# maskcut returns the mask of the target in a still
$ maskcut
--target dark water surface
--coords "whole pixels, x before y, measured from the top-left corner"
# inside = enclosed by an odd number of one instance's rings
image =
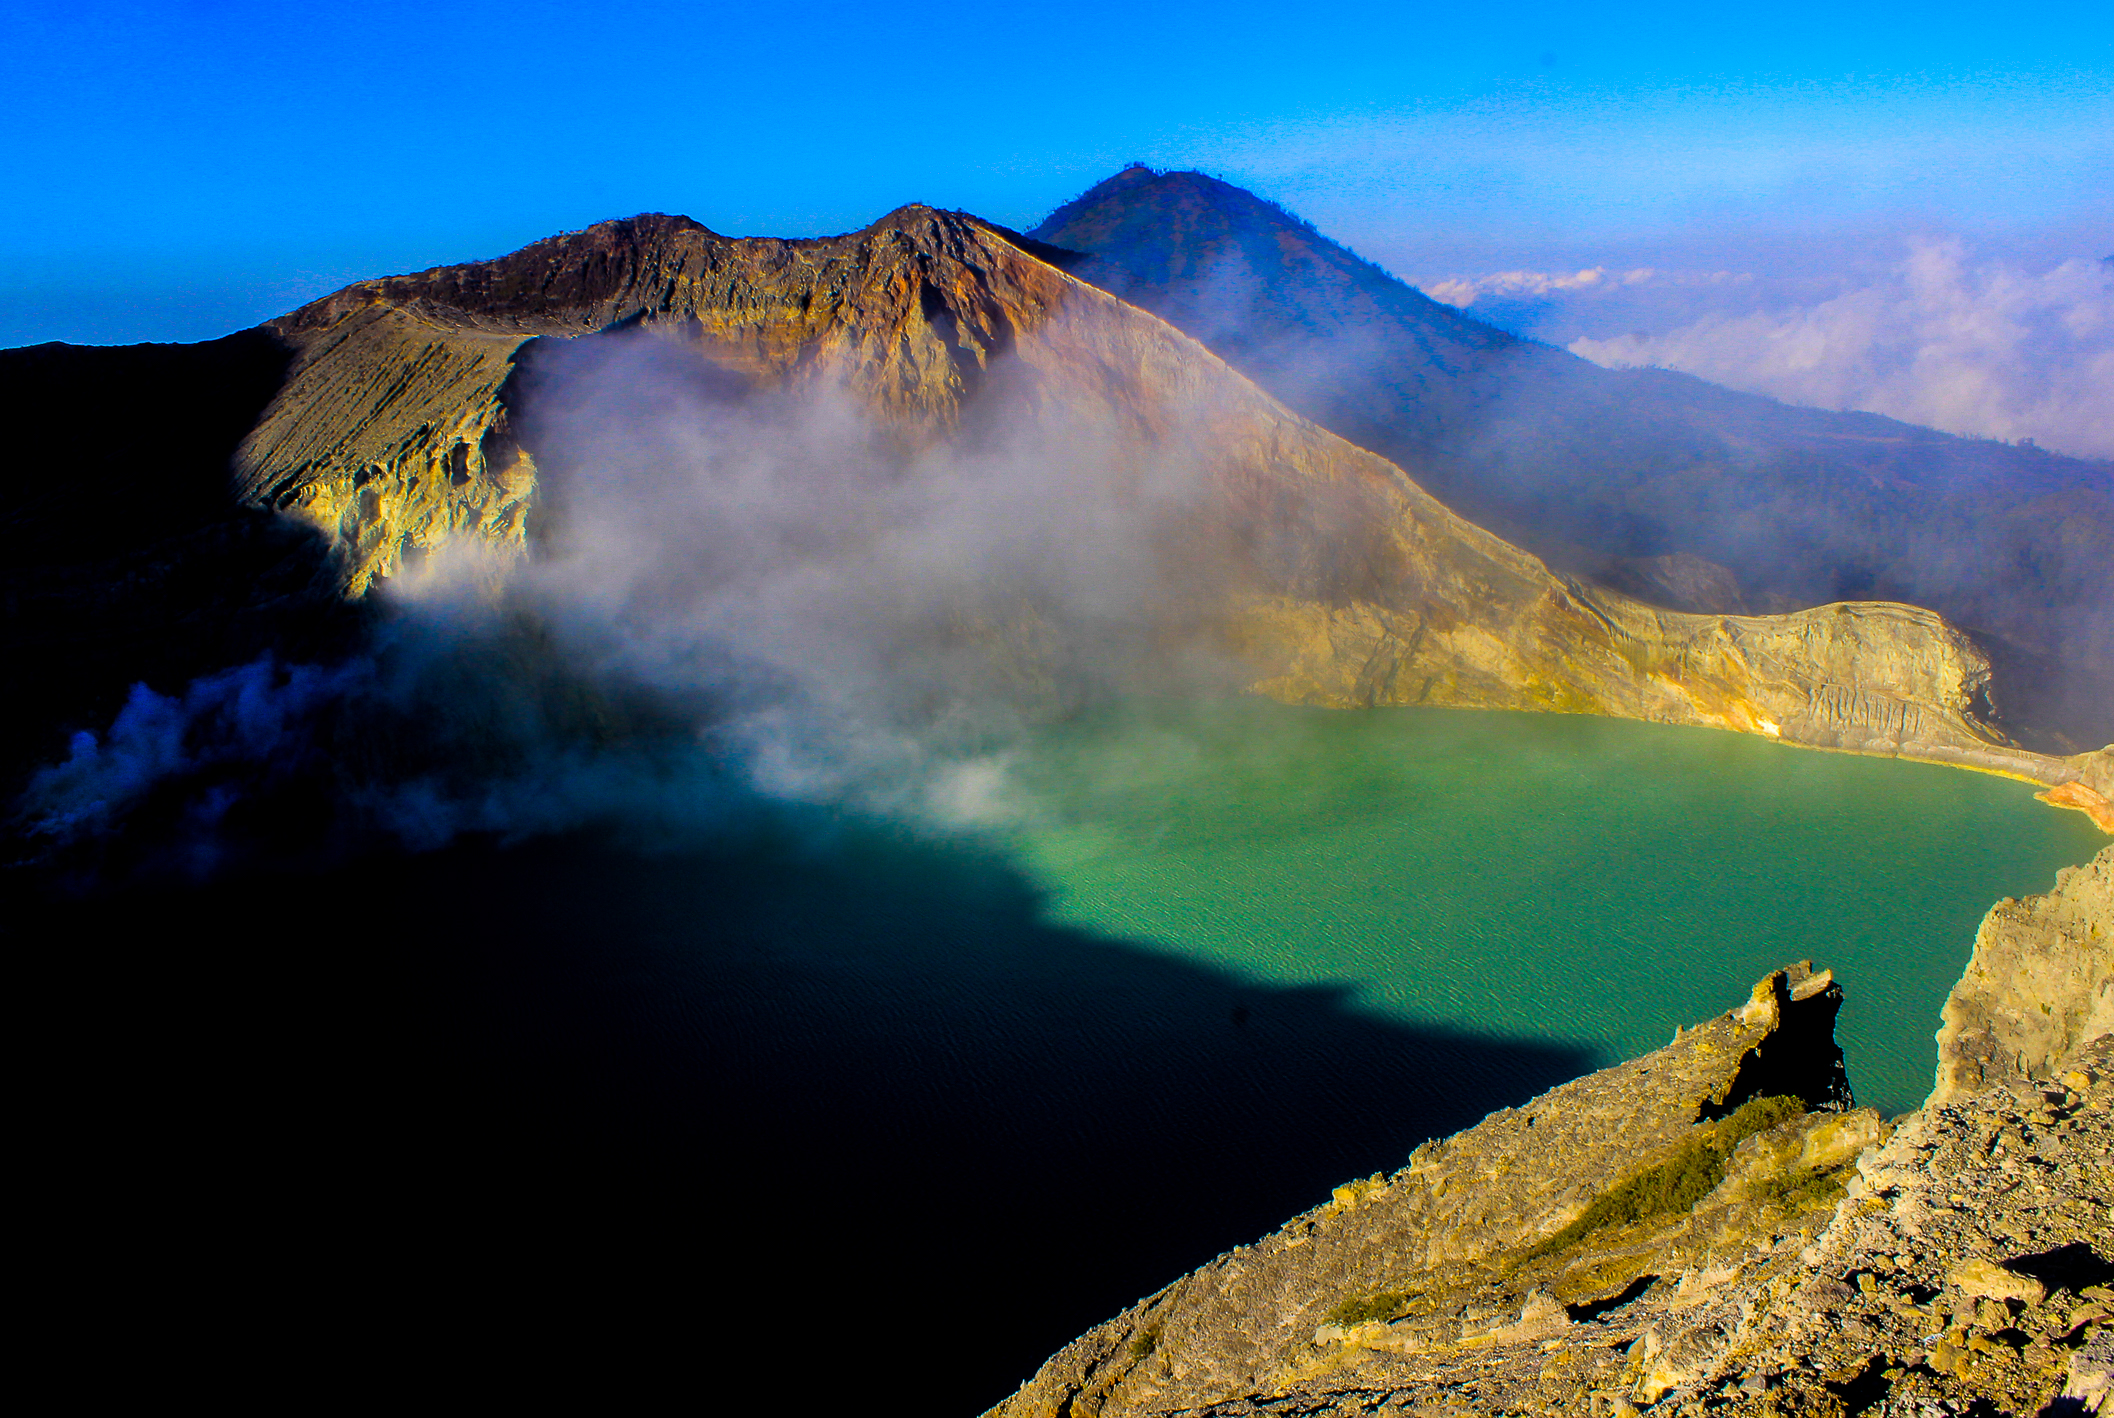
[[[1734,1002],[1766,967],[1806,954],[1838,966],[1873,1038],[1851,1061],[1900,1047],[1859,1000],[1942,997],[1990,900],[2038,888],[2094,846],[2088,827],[1999,780],[1602,721],[1483,715],[1325,716],[1252,705],[1201,719],[1104,722],[1061,734],[1013,767],[1031,825],[952,839],[788,812],[746,838],[646,854],[585,836],[372,860],[317,875],[254,878],[15,915],[17,979],[65,1044],[38,1065],[57,1114],[57,1167],[96,1222],[57,1306],[89,1326],[180,1325],[183,1366],[236,1393],[259,1384],[261,1348],[331,1388],[357,1388],[407,1361],[444,1360],[442,1392],[581,1391],[620,1409],[673,1390],[707,1410],[976,1412],[1074,1334],[1203,1260],[1317,1202],[1340,1180],[1399,1165],[1408,1150]]]

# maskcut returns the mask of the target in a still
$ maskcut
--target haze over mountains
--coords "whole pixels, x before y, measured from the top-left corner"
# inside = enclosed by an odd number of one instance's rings
[[[1670,368],[1735,389],[1818,408],[1870,412],[1964,436],[2031,443],[2087,460],[2114,457],[2114,428],[2104,416],[2105,391],[2114,384],[2114,265],[2079,250],[2077,241],[2049,231],[2032,252],[1929,228],[1877,238],[1798,242],[1788,251],[1740,246],[1735,237],[1712,251],[1713,223],[1694,228],[1689,251],[1597,253],[1582,235],[1571,255],[1593,263],[1550,270],[1431,271],[1407,278],[1426,294],[1505,330],[1569,350],[1608,368]]]
[[[1999,706],[2020,729],[2086,747],[2114,737],[2114,558],[2114,472],[2108,465],[1921,429],[1877,416],[1795,408],[1661,370],[1604,370],[1564,352],[1509,335],[1428,298],[1265,202],[1204,175],[1131,167],[1058,210],[1030,235],[1088,255],[1069,269],[1182,327],[1306,416],[1400,463],[1449,505],[1563,568],[1595,576],[1661,604],[1702,611],[1772,610],[1866,597],[1931,606],[1972,631],[2011,673]]]
[[[1670,283],[1656,311],[1645,308],[1624,319],[1624,293],[1561,301],[1547,326],[1522,329],[1604,365],[1666,367],[1791,403],[1874,412],[1958,434],[2033,443],[2085,458],[2114,458],[2114,429],[2105,416],[2106,391],[2114,384],[2114,267],[2083,256],[2030,265],[1979,251],[1962,239],[1909,238],[1889,264],[1855,277],[1838,277],[1805,294],[1768,282],[1731,281],[1713,288]],[[1639,277],[1647,291],[1659,277],[1653,272],[1629,272],[1619,278]]]

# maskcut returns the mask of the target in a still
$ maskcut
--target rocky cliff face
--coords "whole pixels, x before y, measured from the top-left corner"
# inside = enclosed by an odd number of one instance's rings
[[[1849,602],[1786,617],[1684,616],[1551,572],[1543,562],[1453,514],[1392,464],[1297,416],[1177,330],[1040,260],[1036,244],[958,214],[909,207],[851,236],[811,241],[727,240],[684,218],[642,217],[539,243],[505,259],[358,284],[273,325],[297,353],[290,377],[237,455],[244,495],[307,520],[333,539],[344,590],[357,596],[413,556],[458,536],[518,545],[538,486],[535,455],[518,434],[516,364],[527,341],[630,329],[670,341],[752,390],[846,392],[907,451],[1029,426],[1051,446],[1094,447],[1091,493],[1128,510],[1154,547],[1164,583],[1150,614],[1165,635],[1204,640],[1261,693],[1323,704],[1437,704],[1602,713],[1728,728],[1805,744],[1977,764],[2057,783],[2077,776],[2074,767],[2020,752],[1987,719],[1988,662],[1938,615],[1900,605]],[[1169,464],[1185,470],[1178,496],[1154,489]]]
[[[1966,977],[1947,1004],[1936,1091],[1924,1109],[1893,1125],[1850,1105],[1831,1036],[1839,989],[1803,964],[1765,979],[1747,1002],[1641,1059],[1565,1085],[1415,1154],[1401,1171],[1345,1184],[1327,1204],[1181,1279],[1065,1348],[993,1415],[1492,1413],[1830,1413],[2098,1412],[2097,1407],[2044,1408],[2066,1390],[2081,1404],[2104,1402],[2114,1269],[2106,1241],[2114,1178],[2114,1042],[2105,1006],[2114,977],[2114,847],[2040,898],[2000,904],[1985,923]]]
[[[1940,1066],[1933,1104],[1943,1104],[2006,1083],[2030,1089],[2052,1084],[2069,1058],[2090,1041],[2114,1031],[2114,855],[2104,852],[2088,864],[2061,872],[2055,890],[2046,895],[1999,902],[1982,921],[1967,971],[1946,1002],[1939,1038]]]

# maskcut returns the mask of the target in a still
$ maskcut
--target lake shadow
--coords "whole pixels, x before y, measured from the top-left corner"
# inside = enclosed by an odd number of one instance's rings
[[[183,1361],[211,1372],[268,1342],[351,1385],[416,1356],[441,1359],[473,1392],[584,1379],[604,1398],[689,1382],[709,1409],[891,1407],[969,1414],[1000,1398],[1063,1342],[1188,1269],[1319,1202],[1343,1179],[1400,1166],[1410,1148],[1593,1067],[1585,1048],[1404,1027],[1352,1008],[1345,988],[1261,987],[1145,948],[1050,924],[1034,886],[1001,859],[971,848],[852,827],[827,840],[804,835],[646,855],[584,838],[363,860],[319,875],[259,877],[18,913],[16,934],[55,970],[40,992],[70,1045],[50,1062],[61,1168],[132,1280],[71,1298],[99,1323],[132,1306],[198,1338]]]

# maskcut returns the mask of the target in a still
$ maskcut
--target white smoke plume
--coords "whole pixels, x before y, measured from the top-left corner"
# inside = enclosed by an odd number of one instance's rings
[[[1161,671],[1155,616],[1171,594],[1156,529],[1202,490],[1198,470],[1171,454],[1141,461],[1075,420],[1025,418],[1003,388],[985,388],[978,403],[995,418],[918,448],[838,396],[741,393],[725,388],[688,352],[649,335],[560,346],[531,380],[529,430],[549,479],[545,537],[513,579],[512,594],[550,626],[572,663],[712,705],[719,733],[740,738],[750,771],[774,794],[827,797],[920,781],[937,754],[949,774],[1012,738],[1056,699],[1109,692]],[[920,786],[960,800],[959,783]]]
[[[2037,274],[2005,261],[1974,259],[1958,240],[1921,240],[1883,277],[1812,304],[1737,314],[1714,313],[1662,332],[1580,337],[1569,342],[1570,351],[1610,367],[1660,366],[1797,404],[1877,413],[1959,434],[2011,440],[2029,439],[2063,453],[2114,458],[2114,276],[2104,262],[2075,258]]]
[[[175,807],[171,848],[181,859],[174,864],[189,875],[207,873],[220,863],[219,827],[239,801],[268,786],[260,776],[290,777],[307,770],[316,751],[315,718],[321,710],[363,690],[372,680],[373,664],[363,659],[335,667],[281,666],[269,658],[196,680],[179,696],[166,696],[137,684],[105,735],[83,731],[74,736],[67,759],[35,776],[21,805],[26,827],[35,835],[62,840],[108,832],[157,789],[173,780],[184,779],[189,789]]]

